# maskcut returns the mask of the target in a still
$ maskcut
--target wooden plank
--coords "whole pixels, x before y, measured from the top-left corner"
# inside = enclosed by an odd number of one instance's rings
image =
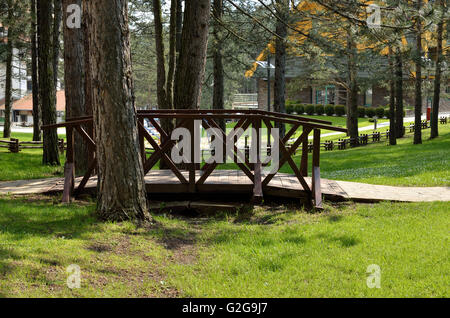
[[[70,203],[72,194],[73,193],[75,176],[74,167],[74,163],[66,162],[64,169],[64,187],[63,192],[62,203]]]
[[[173,162],[167,155],[159,146],[153,139],[151,135],[147,132],[144,126],[140,123],[139,124],[139,128],[141,133],[144,137],[144,138],[148,140],[154,149],[159,151],[163,160],[167,163],[169,167],[174,173],[178,178],[181,183],[188,183],[188,182]],[[149,171],[144,170],[145,174]]]
[[[320,175],[320,129],[314,129],[313,150],[313,163],[312,188],[314,207],[318,209],[323,209],[322,198],[321,186]]]
[[[301,174],[303,177],[307,177],[308,175],[308,138],[310,130],[309,132],[308,130],[308,135],[303,139],[302,146],[302,152],[300,166],[300,170]],[[309,129],[305,127],[304,129]]]
[[[70,203],[74,188],[75,172],[74,159],[74,140],[73,127],[68,127],[66,131],[67,146],[66,157],[66,163],[64,169],[64,186],[62,202],[65,203]]]
[[[81,194],[90,178],[97,165],[97,161],[95,158],[90,165],[87,172],[86,173],[78,186],[74,194],[77,195]]]
[[[261,127],[261,119],[255,119],[253,123],[253,127],[256,131],[252,137],[252,146],[257,148],[256,155],[256,162],[254,165],[254,182],[253,195],[252,202],[259,204],[263,201],[262,178],[262,174],[261,169],[262,171],[261,154],[261,141],[259,131]]]
[[[139,133],[139,143],[140,151],[142,162],[142,164],[144,164],[146,160],[146,154],[145,143],[145,139],[143,135],[144,134]],[[144,126],[144,118],[138,118],[139,124],[142,126]]]

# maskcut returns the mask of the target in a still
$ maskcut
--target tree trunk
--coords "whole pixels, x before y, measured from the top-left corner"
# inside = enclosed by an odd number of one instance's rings
[[[82,117],[86,115],[85,104],[84,77],[84,63],[83,30],[80,28],[69,28],[66,22],[63,26],[64,48],[64,75],[66,106],[66,118]],[[74,154],[75,156],[75,170],[79,175],[83,175],[87,170],[89,165],[88,160],[88,147],[86,142],[79,134],[75,134]],[[68,17],[71,12],[67,13],[67,7],[72,4],[77,4],[81,9],[81,0],[63,0],[63,21],[67,21]]]
[[[422,142],[421,120],[422,110],[422,47],[422,24],[419,12],[422,6],[422,0],[417,0],[417,14],[418,16],[416,22],[416,60],[415,64],[416,70],[415,93],[415,121],[414,140],[414,144],[421,144]]]
[[[395,57],[396,77],[395,75],[396,82],[395,89],[396,93],[395,116],[396,129],[395,130],[397,138],[402,138],[404,135],[404,120],[403,97],[403,65],[401,49],[399,47]]]
[[[58,70],[60,50],[60,31],[62,15],[62,0],[54,0],[53,15],[53,65],[54,69],[53,73],[54,75],[54,79],[55,91],[57,90],[58,80]]]
[[[6,56],[6,73],[5,96],[5,120],[3,132],[3,137],[8,139],[11,135],[11,121],[12,99],[12,71],[13,47],[13,29],[11,25],[8,29],[7,35],[8,41],[7,39]],[[8,7],[8,16],[12,18],[12,9]]]
[[[95,87],[93,97],[93,108],[97,147],[98,173],[98,196],[97,213],[101,219],[115,221],[131,220],[150,221],[151,217],[147,209],[146,194],[142,160],[140,154],[138,138],[137,117],[134,101],[128,22],[128,0],[97,0],[88,2],[89,11],[91,19],[89,37],[92,76]]]
[[[172,98],[169,94],[169,89],[172,96],[173,79],[174,65],[172,65],[168,74],[171,78],[166,81],[165,54],[162,19],[161,4],[161,0],[153,0],[153,7],[155,30],[155,41],[157,64],[157,97],[159,109],[172,109]],[[174,20],[176,17],[176,11],[173,19],[172,16],[172,12],[176,6],[175,1],[172,1],[171,10],[171,23],[170,30],[171,34],[170,41],[175,40],[175,36],[176,26]],[[162,127],[169,135],[173,129],[173,121],[168,118],[160,120]],[[170,53],[174,55],[170,55],[170,62],[174,64],[175,52],[175,43],[170,43]],[[168,167],[165,161],[160,161],[160,169],[167,169]],[[162,137],[162,144],[166,141]]]
[[[182,43],[176,71],[174,87],[174,104],[176,108],[185,109],[197,109],[201,96],[201,90],[205,69],[209,22],[210,14],[210,0],[199,0],[197,1],[186,1],[185,6],[184,19],[182,35]]]
[[[277,11],[279,17],[282,21],[278,19],[276,25],[276,32],[281,38],[276,37],[275,50],[275,69],[274,92],[274,108],[275,112],[284,113],[286,112],[285,103],[286,79],[285,80],[286,64],[286,48],[287,28],[286,23],[289,16],[289,2],[286,0],[276,0]],[[280,137],[283,138],[285,135],[285,125],[277,122],[275,127],[279,128]]]
[[[90,31],[90,16],[88,8],[88,4],[87,0],[82,0],[82,28],[84,36],[83,37],[83,44],[84,50],[83,54],[84,60],[84,91],[85,105],[84,107],[86,115],[93,115],[93,101],[93,87],[91,67],[90,58],[89,39],[88,35]],[[92,162],[94,158],[95,149],[90,146],[88,153],[89,153],[88,162]],[[88,125],[87,130],[88,134],[95,137],[95,133],[93,125]]]
[[[389,110],[390,130],[389,139],[390,145],[397,145],[396,134],[395,110],[395,74],[395,69],[393,59],[394,59],[393,54],[394,56],[393,51],[391,46],[389,46],[389,65],[390,73],[391,75],[389,80],[390,86],[390,99]]]
[[[155,30],[155,41],[157,64],[157,93],[158,107],[161,109],[167,109],[166,82],[165,58],[162,20],[161,9],[161,4],[160,0],[153,0],[153,7]]]
[[[42,117],[44,125],[55,124],[57,119],[56,110],[56,98],[54,80],[54,74],[52,35],[52,3],[49,1],[38,1],[39,15],[39,50],[38,54],[39,58],[39,92],[42,109]],[[58,140],[57,129],[43,130],[43,164],[48,165],[60,165],[58,146]]]
[[[176,49],[177,59],[178,61],[178,57],[181,50],[182,35],[183,21],[183,10],[182,1],[184,0],[177,0],[177,4],[176,21]]]
[[[31,44],[32,62],[31,60],[32,78],[32,88],[33,110],[33,141],[41,141],[41,109],[39,101],[39,95],[38,72],[38,57],[37,34],[37,30],[36,21],[37,17],[36,12],[36,0],[31,0],[30,7],[31,5],[31,30],[30,32]]]
[[[213,109],[224,110],[224,73],[222,51],[222,45],[221,30],[220,23],[214,20],[214,27],[213,31],[214,43],[214,50],[213,54],[214,66],[213,75],[214,79],[213,94]],[[213,5],[213,13],[216,19],[221,20],[223,16],[223,0],[214,0]],[[225,119],[218,119],[218,124],[220,128],[224,131],[226,131]]]
[[[169,61],[167,78],[166,89],[166,101],[168,109],[173,109],[173,89],[175,72],[176,62],[176,48],[177,26],[177,14],[178,3],[182,0],[171,0],[170,19],[169,44]]]
[[[444,18],[444,14],[443,12],[442,20],[438,23],[437,36],[436,69],[435,73],[434,92],[432,109],[431,124],[431,131],[430,140],[439,136],[438,129],[439,107],[440,102],[441,80],[442,69],[443,53],[443,40]],[[440,4],[443,11],[444,12],[444,1],[440,0]]]
[[[350,138],[355,139],[357,145],[358,135],[358,115],[357,111],[358,103],[358,88],[357,79],[356,56],[356,45],[354,41],[353,36],[349,31],[348,37],[348,81],[349,87],[347,95],[347,124],[348,134]]]

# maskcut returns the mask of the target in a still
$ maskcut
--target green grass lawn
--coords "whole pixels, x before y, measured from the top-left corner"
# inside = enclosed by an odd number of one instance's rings
[[[11,153],[6,149],[0,147],[0,181],[18,180],[25,179],[36,179],[54,177],[63,177],[63,167],[65,160],[65,155],[60,156],[61,163],[62,163],[60,167],[55,167],[42,165],[42,150],[38,149],[26,149],[17,154]],[[19,133],[13,132],[11,136],[13,138],[17,138],[21,141],[32,141],[32,134],[28,133]],[[59,138],[65,138],[65,135],[59,135]],[[5,140],[4,138],[0,138],[0,139]]]
[[[264,207],[243,215],[222,215],[206,218],[188,218],[160,215],[156,217],[157,224],[147,229],[138,229],[131,223],[101,223],[93,216],[94,204],[87,202],[64,206],[58,204],[59,198],[28,197],[24,198],[2,197],[0,203],[0,297],[449,297],[450,272],[448,241],[448,203],[400,204],[383,203],[374,205],[350,204],[335,206],[326,205],[326,213],[314,214],[288,207]],[[66,286],[67,266],[77,264],[81,270],[81,288],[71,290]],[[381,267],[381,288],[369,289],[366,284],[369,274],[365,272],[371,263]]]

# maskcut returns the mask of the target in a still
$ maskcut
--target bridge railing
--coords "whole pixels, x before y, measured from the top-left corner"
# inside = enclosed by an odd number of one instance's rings
[[[347,129],[331,126],[331,122],[292,115],[256,110],[146,110],[137,112],[138,118],[139,142],[145,175],[149,173],[159,161],[164,161],[166,165],[174,174],[182,185],[186,186],[186,192],[194,193],[198,192],[198,188],[206,183],[211,175],[222,163],[218,161],[198,162],[196,154],[201,153],[200,146],[204,138],[199,130],[199,126],[206,130],[213,130],[220,133],[214,135],[215,145],[219,144],[223,146],[224,152],[224,163],[233,163],[246,175],[253,185],[253,201],[258,202],[262,201],[264,190],[284,165],[288,164],[302,187],[309,197],[316,208],[322,208],[322,197],[320,183],[320,133],[322,129],[343,132]],[[65,127],[67,136],[67,157],[65,171],[65,181],[63,199],[64,203],[70,201],[71,195],[81,193],[95,170],[97,163],[95,156],[95,140],[93,130],[87,128],[92,127],[92,117],[71,118],[65,123],[46,126],[42,129]],[[89,145],[90,161],[89,168],[75,191],[74,187],[75,174],[74,159],[74,133],[79,133]],[[179,146],[180,141],[172,137],[172,132],[164,130],[161,123],[165,120],[173,120],[175,128],[183,128],[189,132],[191,149],[190,154],[182,153],[183,163],[175,162],[170,155],[171,151]],[[267,173],[263,173],[263,152],[267,153],[271,151],[272,144],[277,144],[279,152],[278,165]],[[249,130],[256,131],[250,140],[254,160],[250,162],[249,157],[238,145],[238,140]],[[308,139],[313,132],[312,171],[311,188],[304,178],[308,176]],[[267,142],[265,150],[262,146],[262,135],[258,133],[264,126],[267,130]],[[294,161],[293,156],[301,146],[301,158],[299,167]],[[156,141],[147,129],[150,125],[161,137]],[[235,122],[225,130],[219,125],[223,121],[230,121]],[[285,135],[281,137],[275,128],[282,126],[286,125]],[[146,141],[155,150],[149,156],[146,152]],[[187,170],[188,174],[182,173]]]

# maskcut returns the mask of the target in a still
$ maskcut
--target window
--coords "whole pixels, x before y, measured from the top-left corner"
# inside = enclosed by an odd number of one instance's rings
[[[365,94],[364,100],[365,106],[372,106],[373,100],[373,91],[372,89],[368,89]]]

